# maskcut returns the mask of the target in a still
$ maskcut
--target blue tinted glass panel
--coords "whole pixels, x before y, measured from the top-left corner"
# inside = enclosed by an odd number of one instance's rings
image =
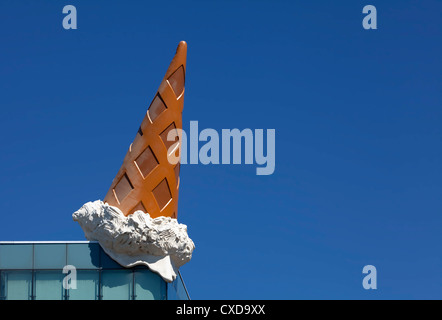
[[[2,272],[2,276],[4,283],[2,284],[4,292],[4,298],[7,300],[30,300],[32,295],[32,271],[9,271],[7,272]]]
[[[147,269],[143,270],[135,270],[134,273],[135,297],[136,300],[164,300],[166,292],[166,284],[159,275],[156,274]]]
[[[189,298],[182,279],[180,273],[175,280],[170,285],[169,283],[168,292],[168,299],[171,300],[189,300]]]
[[[99,256],[100,248],[98,243],[78,243],[72,244],[72,243],[67,245],[67,264],[75,266],[78,269],[92,269],[99,268],[99,264],[100,258]]]
[[[66,244],[34,244],[34,269],[62,269],[66,264]]]
[[[69,300],[98,300],[99,278],[99,274],[98,270],[77,270],[76,278],[77,276],[76,284],[76,288],[72,287],[69,291]]]
[[[32,269],[33,257],[33,244],[0,244],[0,269]]]
[[[120,265],[104,252],[105,251],[101,249],[100,251],[100,255],[101,263],[102,268],[107,269],[122,269],[125,268]]]
[[[176,291],[175,283],[176,279],[175,281],[171,283],[167,283],[167,300],[179,300]]]
[[[0,270],[0,300],[5,300],[6,297],[4,296],[6,295],[5,290],[6,279],[5,278],[5,273]]]
[[[102,295],[102,300],[130,300],[132,297],[132,290],[133,274],[131,270],[103,270],[101,275]]]
[[[56,271],[35,271],[35,300],[62,300],[64,297],[64,291],[62,283],[63,279],[66,275],[62,273],[62,270]]]

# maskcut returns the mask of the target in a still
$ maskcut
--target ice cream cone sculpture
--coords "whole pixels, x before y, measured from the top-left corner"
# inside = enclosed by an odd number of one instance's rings
[[[178,129],[182,129],[182,112],[183,108],[187,47],[186,42],[182,41],[178,46],[176,53],[156,94],[150,105],[133,142],[130,146],[122,165],[112,183],[104,199],[110,205],[118,207],[126,216],[138,210],[149,213],[152,218],[160,216],[177,217],[179,185],[179,178],[180,164],[169,161],[170,154],[177,154],[179,147]],[[170,131],[175,131],[169,136],[175,136],[176,140],[168,141],[168,135]]]

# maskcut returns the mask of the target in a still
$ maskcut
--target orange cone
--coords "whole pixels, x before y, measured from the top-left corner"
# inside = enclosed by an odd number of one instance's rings
[[[177,218],[179,183],[179,175],[180,163],[172,164],[168,161],[168,152],[170,147],[174,145],[178,146],[177,142],[167,140],[167,135],[171,130],[182,129],[182,112],[183,108],[187,47],[186,42],[182,41],[178,46],[176,53],[138,131],[138,132],[125,157],[122,165],[104,199],[108,204],[119,208],[126,216],[138,210],[149,213],[152,218],[160,216]],[[173,153],[177,150],[174,146]]]

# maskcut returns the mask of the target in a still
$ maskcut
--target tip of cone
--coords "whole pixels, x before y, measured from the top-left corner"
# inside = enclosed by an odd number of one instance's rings
[[[180,51],[186,51],[187,49],[187,43],[184,41],[180,41],[177,47],[177,48],[176,52],[178,53]]]
[[[184,69],[186,68],[187,48],[187,43],[184,41],[180,41],[177,47],[176,52],[173,59],[170,64],[165,76],[163,79],[163,81],[169,78],[176,70],[178,68],[183,65]]]

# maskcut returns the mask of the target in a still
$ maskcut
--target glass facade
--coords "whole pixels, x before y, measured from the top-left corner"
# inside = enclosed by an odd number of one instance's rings
[[[174,282],[168,284],[158,275],[150,271],[147,267],[141,266],[130,268],[124,268],[109,257],[101,248],[97,242],[82,241],[84,242],[0,242],[0,300],[188,300],[189,297],[180,273]]]

